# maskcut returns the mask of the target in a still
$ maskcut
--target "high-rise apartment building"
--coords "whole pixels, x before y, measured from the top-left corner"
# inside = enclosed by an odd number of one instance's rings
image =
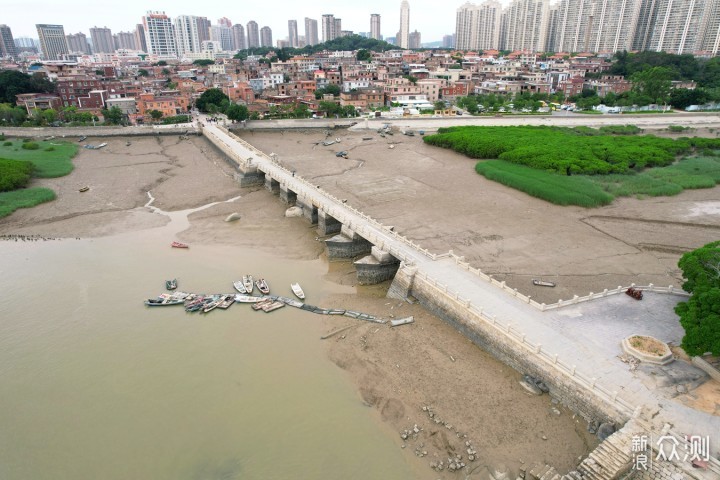
[[[706,16],[700,36],[701,42],[700,47],[696,49],[700,53],[705,55],[716,56],[720,55],[720,0],[709,0],[706,9]]]
[[[409,4],[407,0],[403,0],[401,3],[400,20],[400,29],[398,35],[397,44],[402,48],[409,48],[409,23],[410,9]]]
[[[318,24],[317,20],[308,18],[306,17],[304,21],[305,25],[305,41],[306,45],[312,46],[319,43],[318,30]]]
[[[288,20],[288,36],[289,46],[292,48],[297,48],[299,43],[298,35],[298,31],[297,20]]]
[[[335,17],[331,14],[323,14],[321,22],[322,24],[322,41],[325,42],[332,40],[338,37],[340,32],[339,28],[336,30],[337,26]]]
[[[238,24],[233,25],[232,29],[234,44],[234,48],[238,50],[242,50],[247,49],[247,45],[245,33],[245,30],[242,24],[236,23]]]
[[[549,7],[548,20],[547,36],[545,44],[545,50],[549,52],[555,52],[559,51],[557,48],[557,30],[559,11],[559,4],[554,4]]]
[[[16,48],[12,32],[9,26],[2,24],[0,27],[0,57],[12,57],[14,58],[18,56],[17,48]]]
[[[143,18],[143,23],[148,53],[162,57],[177,57],[177,49],[174,28],[171,19],[163,12],[154,12],[148,11]]]
[[[500,40],[500,33],[502,13],[502,6],[498,1],[492,0],[488,0],[478,5],[467,3],[458,8],[456,15],[456,36],[457,40],[456,47],[460,50],[474,50],[495,49],[499,48]]]
[[[656,8],[653,28],[646,49],[653,51],[663,51],[675,54],[691,53],[701,48],[702,40],[699,35],[704,29],[707,13],[706,8],[714,3],[710,0],[656,0]]]
[[[248,22],[246,27],[247,33],[247,45],[248,49],[260,47],[260,40],[258,24],[254,21]]]
[[[378,40],[382,39],[381,38],[381,18],[380,14],[371,14],[370,21],[370,38]]]
[[[455,35],[444,35],[442,39],[442,47],[445,48],[454,48],[455,44],[454,39]]]
[[[145,29],[143,24],[137,24],[135,31],[135,41],[139,51],[148,52],[146,37],[145,36]]]
[[[135,36],[133,32],[119,32],[113,36],[115,43],[115,49],[137,50],[137,46],[135,40]]]
[[[222,51],[232,51],[234,47],[232,29],[227,27],[223,25],[212,25],[210,28],[210,40],[219,43],[221,47]]]
[[[514,0],[502,14],[501,38],[500,43],[500,49],[534,51],[544,51],[547,38],[547,32],[549,20],[549,0]]]
[[[222,17],[217,20],[217,24],[221,26],[223,26],[227,28],[231,28],[232,26],[232,22],[226,17]]]
[[[197,24],[197,28],[199,41],[202,46],[202,41],[209,41],[210,37],[210,30],[211,22],[207,17],[203,17],[197,16],[195,20]]]
[[[273,47],[272,35],[272,31],[270,27],[265,26],[260,29],[260,47]]]
[[[43,24],[36,24],[40,46],[43,55],[46,60],[59,60],[62,55],[69,53],[67,41],[64,31],[64,27],[61,25]]]
[[[108,27],[94,27],[90,29],[90,35],[93,46],[94,53],[113,53],[115,49],[112,32]]]
[[[173,19],[178,55],[181,56],[191,53],[199,53],[201,50],[201,41],[200,37],[198,17],[189,15],[179,15]]]
[[[85,34],[81,32],[76,33],[78,34],[71,34],[66,36],[67,41],[70,54],[71,53],[77,53],[90,54],[91,50],[89,45]]]
[[[558,6],[555,37],[557,50],[568,52],[592,52],[613,53],[619,50],[628,50],[632,49],[641,8],[641,0],[562,0]]]
[[[414,49],[420,49],[421,47],[421,33],[416,30],[415,31],[410,33],[409,36],[409,47],[407,48]]]

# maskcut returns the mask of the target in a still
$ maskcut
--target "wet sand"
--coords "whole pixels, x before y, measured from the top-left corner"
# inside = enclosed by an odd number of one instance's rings
[[[357,294],[330,296],[328,304],[389,317],[415,315],[415,323],[397,328],[330,317],[322,319],[328,333],[349,324],[356,326],[326,340],[318,340],[318,348],[326,348],[329,358],[345,371],[358,388],[358,401],[364,402],[397,433],[397,448],[422,464],[444,461],[459,454],[477,479],[486,469],[506,465],[514,473],[537,462],[547,462],[563,472],[571,469],[598,441],[585,431],[585,423],[560,406],[552,404],[547,396],[531,397],[517,384],[521,375],[490,357],[445,323],[418,306],[384,298],[388,284],[370,287],[357,287]],[[206,244],[244,244],[271,254],[281,248],[284,256],[301,259],[323,256],[324,245],[304,219],[284,217],[285,206],[263,188],[239,189],[231,177],[232,169],[203,138],[180,140],[175,137],[134,137],[129,147],[124,139],[110,139],[105,150],[81,150],[75,160],[75,171],[67,177],[35,181],[36,185],[50,186],[59,194],[56,201],[18,212],[0,221],[0,235],[20,234],[62,238],[104,236],[162,225],[164,219],[145,208],[150,190],[155,199],[154,205],[168,211],[185,209],[242,195],[235,203],[222,203],[190,215],[190,227],[179,235],[178,240]],[[426,220],[412,228],[406,225],[412,218],[403,216],[404,207],[393,204],[398,190],[389,187],[385,198],[376,191],[395,179],[371,172],[363,179],[344,175],[335,158],[311,160],[312,149],[298,148],[308,165],[296,164],[300,173],[314,178],[331,192],[346,197],[385,222],[399,226],[404,233],[425,231],[421,244],[431,243],[437,248],[451,240],[430,236],[432,224]],[[352,263],[330,263],[327,276],[338,283],[356,285]],[[295,146],[310,138],[295,134],[283,137]],[[423,192],[423,182],[403,177],[400,181],[414,184],[417,196]],[[402,440],[400,433],[417,425],[420,432]],[[368,197],[354,196],[358,186],[377,193]],[[223,222],[226,216],[237,211],[242,216],[238,222]],[[429,471],[433,478],[452,478],[457,474]],[[435,153],[431,162],[453,162]],[[443,214],[430,210],[425,215],[442,220]],[[282,229],[291,234],[277,235],[280,224],[294,227]],[[468,461],[468,448],[477,452],[475,461]],[[258,142],[268,152],[281,150]],[[393,157],[377,157],[373,161],[386,162]],[[403,155],[409,162],[414,155],[408,150]],[[273,136],[262,134],[256,137],[272,141]],[[77,192],[84,185],[91,187],[87,193]],[[433,412],[432,420],[423,406]],[[415,215],[423,208],[411,208]]]

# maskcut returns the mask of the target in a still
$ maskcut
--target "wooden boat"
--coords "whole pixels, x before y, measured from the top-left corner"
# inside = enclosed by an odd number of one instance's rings
[[[412,323],[414,322],[414,318],[413,316],[409,316],[404,318],[391,320],[391,327]]]
[[[252,275],[245,275],[247,276],[243,276],[243,283],[245,287],[247,295],[248,294],[252,294],[252,293],[254,289],[254,283]]]
[[[550,287],[554,287],[557,285],[553,282],[546,281],[535,279],[532,280],[533,285],[540,286]]]
[[[86,140],[87,136],[81,136],[78,140],[78,142],[82,142]]]
[[[98,149],[105,147],[108,144],[104,142],[100,144],[95,148]]]
[[[268,313],[278,309],[281,308],[285,307],[285,303],[275,300],[277,301],[271,301],[268,303],[263,304],[261,308],[265,313]]]
[[[228,294],[221,297],[221,300],[217,307],[221,309],[226,309],[230,307],[235,301],[235,296],[232,294]]]
[[[234,288],[241,294],[246,294],[248,293],[244,284],[244,280],[234,281],[233,284]]]
[[[221,302],[223,297],[219,295],[212,295],[209,299],[204,305],[202,309],[203,314],[204,313],[208,313],[214,309],[218,307]]]
[[[175,279],[171,279],[173,280],[166,280],[165,285],[166,283],[166,289],[169,290],[173,290],[177,288],[177,280]]]
[[[251,306],[252,309],[257,311],[263,309],[267,305],[273,304],[273,300],[268,298],[265,298],[260,301],[252,305]]]
[[[79,192],[85,192],[89,190],[89,186],[84,186],[79,189]]]
[[[171,244],[172,247],[177,248],[185,248],[185,249],[189,248],[189,246],[188,244],[180,243],[182,242],[173,241]]]
[[[236,294],[235,297],[235,301],[239,303],[256,303],[262,301],[267,299],[264,297],[259,296],[247,295]]]
[[[269,294],[269,287],[265,279],[261,278],[256,281],[255,284],[260,292],[261,292],[266,295]]]
[[[305,299],[305,295],[303,290],[299,284],[300,283],[294,283],[290,285],[293,292],[297,297],[301,299]]]
[[[175,294],[160,294],[157,298],[153,299],[147,299],[144,303],[148,306],[165,306],[176,305],[184,303],[184,297],[173,295]]]

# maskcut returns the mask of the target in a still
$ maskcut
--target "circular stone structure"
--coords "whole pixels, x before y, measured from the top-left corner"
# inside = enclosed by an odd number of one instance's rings
[[[653,337],[645,335],[632,335],[622,339],[622,347],[625,353],[629,354],[637,358],[643,362],[654,364],[665,365],[672,362],[674,359],[671,351],[667,344]]]

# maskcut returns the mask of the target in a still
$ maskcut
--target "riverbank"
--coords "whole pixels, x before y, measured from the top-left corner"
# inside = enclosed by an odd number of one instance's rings
[[[521,375],[490,357],[439,319],[419,307],[384,298],[387,285],[369,287],[357,287],[357,294],[332,295],[322,303],[388,317],[414,315],[416,323],[395,328],[334,317],[318,319],[328,333],[349,324],[356,327],[317,343],[358,388],[358,401],[367,405],[394,431],[397,450],[419,465],[428,465],[428,478],[450,478],[454,474],[429,470],[430,462],[447,462],[448,456],[461,455],[468,471],[505,465],[512,471],[544,460],[560,470],[569,470],[598,442],[587,432],[583,422],[545,396],[529,396],[518,383]],[[222,157],[202,138],[134,137],[127,139],[111,139],[103,150],[84,150],[75,158],[75,170],[67,177],[37,181],[58,191],[57,201],[18,212],[0,221],[0,235],[38,235],[57,238],[105,237],[164,225],[168,219],[143,207],[148,201],[147,190],[155,197],[154,205],[166,211],[182,210],[214,202],[220,203],[190,215],[188,228],[178,235],[178,240],[205,248],[224,245],[240,245],[269,254],[280,252],[283,258],[313,259],[323,255],[324,244],[304,218],[285,218],[285,205],[262,188],[240,190],[231,176],[232,170]],[[326,277],[337,284],[356,286],[352,263],[330,263]],[[416,426],[422,431],[402,439],[401,433]],[[241,218],[235,222],[224,222],[228,214],[238,212]],[[89,192],[78,193],[77,185],[90,185]],[[469,460],[467,450],[476,451],[475,460]],[[432,420],[422,407],[429,407],[434,415]],[[236,201],[224,201],[241,195]]]

